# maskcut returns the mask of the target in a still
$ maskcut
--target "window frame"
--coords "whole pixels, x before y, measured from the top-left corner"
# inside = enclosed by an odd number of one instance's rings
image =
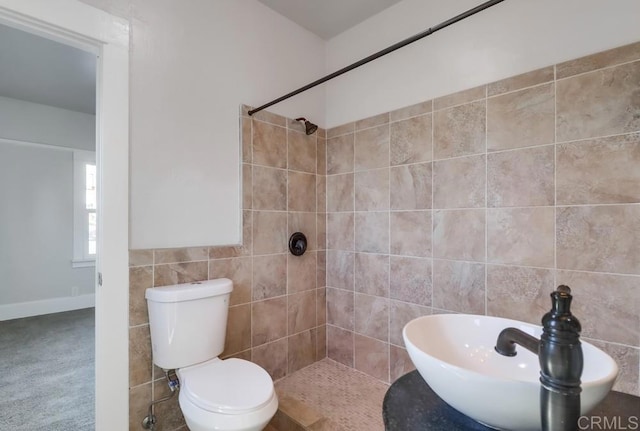
[[[95,267],[96,254],[90,254],[88,249],[89,237],[88,214],[93,213],[97,214],[97,208],[89,211],[86,207],[86,164],[96,165],[96,155],[95,151],[73,150],[73,249],[72,268]]]

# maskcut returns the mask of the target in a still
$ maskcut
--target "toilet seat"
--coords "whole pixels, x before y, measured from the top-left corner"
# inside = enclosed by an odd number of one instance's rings
[[[274,395],[273,383],[268,373],[256,364],[245,360],[234,358],[223,360],[217,359],[179,370],[179,375],[181,382],[181,391],[188,401],[206,411],[231,415],[242,415],[265,407],[272,399]]]

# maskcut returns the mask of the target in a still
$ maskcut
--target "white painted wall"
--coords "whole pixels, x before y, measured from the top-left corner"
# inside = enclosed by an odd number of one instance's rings
[[[326,127],[335,126],[539,68],[640,40],[640,0],[603,1],[599,0],[508,0],[489,9],[334,80],[327,84]],[[481,3],[480,0],[433,1],[417,0],[405,0],[328,41],[328,71],[334,71],[390,45],[420,32]]]
[[[4,97],[0,97],[0,138],[15,140],[95,151],[95,116],[88,114]]]
[[[323,75],[325,71],[325,42],[255,0],[213,1],[131,0],[129,13],[132,25],[131,59],[131,134],[130,247],[134,249],[224,244],[240,243],[240,156],[238,112],[240,104],[260,105]],[[304,116],[319,124],[324,124],[324,89],[320,88],[273,107],[271,111],[289,116]],[[84,0],[91,5],[122,14],[127,8],[122,0]]]
[[[95,152],[95,116],[44,105],[4,97],[0,97],[0,203],[0,284],[0,320],[10,319],[92,306],[94,301],[94,280],[95,268],[72,268],[73,246],[73,148]]]
[[[23,317],[22,311],[38,313],[41,307],[22,304],[80,295],[94,295],[94,267],[72,269],[71,262],[73,251],[73,170],[72,151],[42,146],[31,146],[0,141],[0,230],[0,320],[9,317]]]

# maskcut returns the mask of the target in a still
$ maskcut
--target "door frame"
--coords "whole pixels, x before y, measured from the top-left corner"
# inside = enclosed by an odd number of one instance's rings
[[[0,0],[0,22],[54,40],[97,54],[96,155],[99,175],[98,236],[98,254],[96,264],[96,274],[102,274],[102,286],[96,285],[96,347],[95,372],[96,408],[95,415],[96,431],[124,430],[129,428],[129,405],[128,310],[129,290],[128,285],[129,193],[129,24],[127,20],[114,16],[75,0]]]

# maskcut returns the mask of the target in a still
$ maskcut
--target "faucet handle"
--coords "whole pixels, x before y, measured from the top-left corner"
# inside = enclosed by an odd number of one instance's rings
[[[573,297],[569,286],[564,285],[560,285],[555,291],[550,294],[552,306],[551,310],[543,316],[542,325],[545,328],[560,331],[566,331],[575,333],[577,337],[581,331],[581,325],[577,318],[572,315],[570,308]]]

